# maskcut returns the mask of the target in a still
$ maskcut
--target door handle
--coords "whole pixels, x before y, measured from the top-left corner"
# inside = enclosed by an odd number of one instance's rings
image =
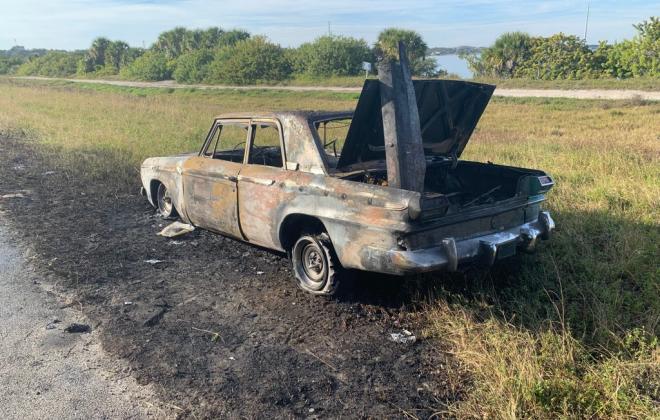
[[[235,176],[227,176],[227,180],[231,181],[232,182],[237,182],[238,180],[239,179]]]

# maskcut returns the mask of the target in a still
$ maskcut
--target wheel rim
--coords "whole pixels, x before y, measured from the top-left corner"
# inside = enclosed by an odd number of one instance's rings
[[[172,212],[173,205],[166,188],[162,183],[158,190],[158,207],[160,212],[165,216],[169,216]]]
[[[299,279],[303,288],[313,291],[319,291],[325,286],[327,279],[327,263],[325,255],[320,245],[311,238],[303,238],[298,243],[294,251]]]
[[[321,282],[325,273],[325,266],[321,252],[318,246],[314,243],[310,243],[305,246],[302,252],[302,256],[303,268],[308,277],[315,282]]]

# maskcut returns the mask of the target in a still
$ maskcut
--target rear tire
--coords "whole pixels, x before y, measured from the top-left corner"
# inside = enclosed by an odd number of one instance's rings
[[[168,190],[164,184],[160,183],[158,186],[156,196],[156,203],[158,211],[161,216],[166,219],[172,219],[176,218],[178,214],[175,208]]]
[[[307,292],[318,295],[333,296],[337,291],[339,286],[340,280],[341,267],[332,247],[329,236],[325,233],[319,234],[303,234],[296,242],[293,246],[291,252],[291,257],[294,273],[296,277],[298,287]]]

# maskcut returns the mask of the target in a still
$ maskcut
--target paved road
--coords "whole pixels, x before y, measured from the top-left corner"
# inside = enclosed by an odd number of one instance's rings
[[[138,419],[167,417],[168,413],[160,408],[150,388],[138,385],[129,374],[126,366],[104,354],[100,346],[96,331],[86,334],[64,333],[64,328],[73,322],[89,324],[79,310],[66,305],[52,292],[53,288],[31,268],[21,253],[11,245],[7,229],[0,221],[0,419]]]
[[[120,80],[76,79],[34,77],[16,77],[21,79],[42,80],[58,80],[79,83],[89,83],[131,87],[150,88],[162,88],[187,89],[192,88],[205,90],[222,89],[251,90],[283,90],[303,92],[308,91],[353,92],[360,92],[362,88],[350,87],[276,86],[237,86],[227,85],[179,84],[173,81],[149,82],[124,81]],[[660,101],[660,91],[620,90],[593,89],[573,90],[547,89],[503,89],[497,88],[493,96],[510,97],[536,97],[559,98],[592,99],[622,100],[639,98],[643,100]]]

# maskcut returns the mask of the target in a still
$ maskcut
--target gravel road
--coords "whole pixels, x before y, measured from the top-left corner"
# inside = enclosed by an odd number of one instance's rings
[[[57,80],[78,83],[89,83],[142,88],[162,88],[187,89],[192,88],[205,90],[222,89],[249,90],[283,90],[303,92],[308,91],[353,92],[359,93],[362,89],[357,87],[297,86],[244,86],[189,84],[179,84],[173,81],[149,82],[126,81],[120,80],[77,79],[35,77],[17,77],[18,79],[41,80]],[[653,101],[660,101],[660,92],[651,91],[631,90],[590,89],[574,90],[548,89],[505,89],[497,88],[493,96],[508,97],[535,97],[558,98],[587,99],[622,100],[637,99]]]
[[[70,419],[139,419],[168,417],[167,413],[158,408],[150,388],[139,386],[131,375],[128,366],[106,355],[102,350],[93,324],[91,333],[68,333],[63,330],[72,323],[91,325],[77,308],[77,302],[64,302],[54,292],[51,283],[31,268],[23,254],[9,244],[8,233],[0,221],[0,376],[0,419],[43,419],[47,418]]]

